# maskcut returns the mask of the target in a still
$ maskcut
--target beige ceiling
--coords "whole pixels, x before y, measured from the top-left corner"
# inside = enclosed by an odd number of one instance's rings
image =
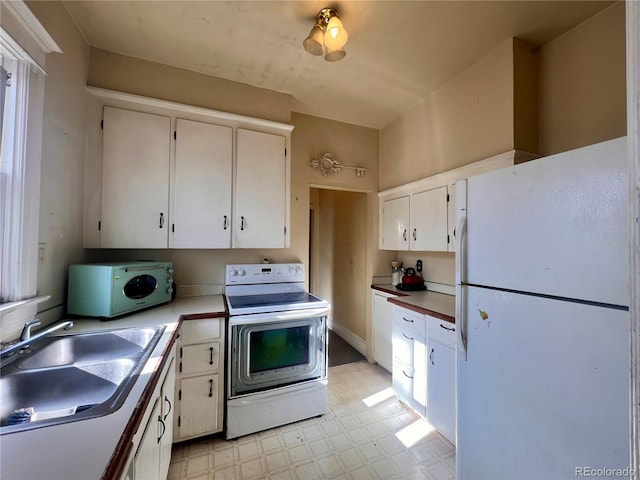
[[[547,43],[609,5],[611,1],[495,1],[343,1],[339,3],[310,1],[69,1],[64,3],[90,45],[122,54],[162,63],[292,95],[292,107],[295,111],[380,129],[426,97],[433,90],[474,63],[508,38],[516,37],[539,46]],[[313,25],[317,12],[324,6],[336,6],[349,35],[346,58],[338,62],[331,63],[307,54],[301,45]]]

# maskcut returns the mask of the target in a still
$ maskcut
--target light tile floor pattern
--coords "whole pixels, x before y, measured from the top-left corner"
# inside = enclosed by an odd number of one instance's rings
[[[412,479],[441,480],[455,478],[455,447],[390,394],[391,375],[377,366],[364,361],[328,368],[329,392],[328,397],[329,411],[325,415],[229,441],[215,436],[174,445],[168,480],[253,479],[291,480],[329,479]]]

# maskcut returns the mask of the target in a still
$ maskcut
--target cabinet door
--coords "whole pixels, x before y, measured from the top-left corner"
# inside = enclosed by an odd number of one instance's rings
[[[181,365],[180,372],[185,375],[194,373],[209,372],[213,370],[217,371],[219,368],[221,353],[220,344],[217,342],[211,343],[183,346],[181,349]]]
[[[160,453],[159,464],[160,478],[166,478],[168,472],[171,456],[171,451],[173,439],[173,431],[174,399],[176,379],[175,360],[173,357],[170,362],[166,376],[161,389],[161,401],[160,414],[162,419],[161,426],[163,430],[160,437]]]
[[[175,212],[172,216],[173,232],[173,248],[230,248],[231,241],[232,128],[182,119],[178,119],[176,126],[175,195]]]
[[[160,469],[158,444],[161,432],[160,423],[161,401],[156,397],[154,406],[143,434],[135,456],[134,471],[134,478],[137,480],[157,480],[160,476]]]
[[[374,360],[388,371],[392,371],[392,363],[393,359],[392,344],[393,316],[393,305],[387,301],[388,296],[373,293],[373,350]]]
[[[101,225],[100,246],[104,248],[167,248],[168,243],[169,166],[170,158],[170,117],[130,111],[104,106],[103,123],[103,160]]]
[[[427,393],[427,416],[429,423],[451,442],[455,444],[455,350],[431,339],[428,346],[429,354],[428,358]]]
[[[286,164],[285,137],[266,133],[237,129],[237,170],[236,181],[233,247],[238,248],[285,248],[286,209],[289,191]]]
[[[455,194],[455,184],[453,184],[448,187],[447,215],[448,231],[448,252],[455,252],[456,211]]]
[[[447,200],[447,187],[443,186],[438,188],[418,193],[411,196],[411,213],[410,217],[411,233],[411,250],[424,251],[447,251],[448,247],[447,238],[448,233],[447,229],[448,225]]]
[[[410,218],[409,211],[410,201],[408,196],[383,201],[382,220],[381,224],[382,232],[382,244],[380,248],[386,250],[409,250],[409,226]]]
[[[217,432],[221,430],[221,424],[219,416],[220,410],[218,402],[219,393],[219,379],[218,374],[193,377],[184,379],[180,382],[181,396],[181,410],[179,432],[180,438],[187,438],[204,434]]]

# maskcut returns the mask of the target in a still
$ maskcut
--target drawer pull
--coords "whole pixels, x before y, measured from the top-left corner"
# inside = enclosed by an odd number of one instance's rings
[[[166,425],[161,416],[159,414],[158,418],[158,422],[161,424],[162,428],[162,432],[157,439],[157,443],[161,443],[160,442],[162,438],[165,433],[166,429]]]
[[[439,326],[444,329],[448,331],[450,331],[455,332],[455,328],[451,327],[447,327],[440,323]]]
[[[407,319],[407,318],[403,316],[404,317],[402,317],[404,321],[411,323],[414,323],[414,320],[410,319]]]
[[[165,395],[164,399],[166,403],[168,403],[169,408],[163,420],[166,420],[170,413],[172,409],[172,405],[171,402],[166,395]]]
[[[210,379],[209,382],[209,395],[208,395],[210,398],[213,397],[213,379]]]
[[[403,337],[404,337],[412,341],[414,341],[414,338],[412,337],[407,336],[405,333],[402,333]]]
[[[432,347],[429,358],[432,364],[432,365],[436,365],[435,364],[433,360],[434,349]]]
[[[408,375],[404,370],[402,372],[404,376],[410,379],[413,379],[413,376]]]
[[[213,354],[214,356],[214,348],[212,347],[209,348],[210,352],[210,358],[209,365],[213,365],[214,363]]]

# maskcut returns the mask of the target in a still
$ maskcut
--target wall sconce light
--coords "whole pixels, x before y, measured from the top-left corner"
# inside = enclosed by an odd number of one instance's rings
[[[355,170],[356,176],[363,177],[368,168],[351,166],[342,165],[331,153],[327,152],[320,155],[319,159],[311,159],[310,165],[314,168],[319,169],[323,176],[329,176],[340,171],[342,169],[346,168]]]
[[[316,21],[316,23],[303,43],[305,50],[309,53],[316,56],[324,55],[325,60],[331,62],[340,60],[345,57],[346,52],[343,48],[347,41],[348,35],[342,24],[337,11],[331,8],[324,8],[319,11]]]

